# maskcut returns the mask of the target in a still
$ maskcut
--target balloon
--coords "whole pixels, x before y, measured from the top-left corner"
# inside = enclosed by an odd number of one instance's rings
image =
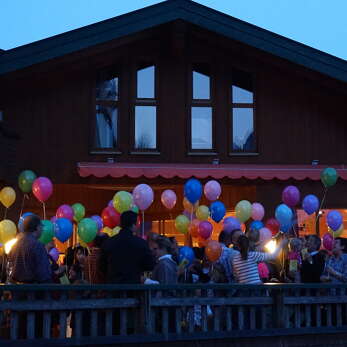
[[[196,219],[196,214],[194,213],[189,212],[185,210],[181,213],[184,215],[190,220]]]
[[[291,220],[290,222],[283,224],[280,225],[280,228],[282,232],[286,233],[293,227],[293,223]]]
[[[152,204],[154,200],[154,194],[152,189],[149,185],[145,184],[140,184],[135,187],[133,191],[133,195],[134,203],[138,206],[141,211],[145,211]]]
[[[202,238],[199,236],[197,240],[198,242],[199,247],[206,247],[207,243],[211,240],[207,239],[207,240]]]
[[[97,228],[97,223],[93,220],[90,218],[84,218],[79,222],[78,227],[78,235],[82,241],[88,243],[94,240],[97,234],[98,229]]]
[[[217,223],[218,223],[224,218],[226,211],[226,209],[224,205],[221,201],[215,201],[211,203],[210,208],[211,214],[211,218]]]
[[[323,184],[326,188],[328,188],[334,185],[335,185],[336,182],[338,178],[338,175],[335,169],[333,168],[325,168],[321,173],[321,180]]]
[[[92,217],[91,215],[91,219],[95,221],[96,222],[98,231],[100,231],[103,227],[103,222],[101,217],[97,215],[93,215]]]
[[[103,223],[103,225],[112,229],[120,223],[120,215],[115,209],[115,208],[108,206],[103,210],[101,215]]]
[[[124,191],[120,191],[116,193],[113,198],[113,205],[116,210],[120,213],[122,213],[126,211],[131,210],[131,208],[133,204],[133,199],[132,195],[128,192]],[[105,222],[104,223],[106,226]]]
[[[178,231],[184,234],[186,234],[188,232],[189,220],[186,216],[182,215],[179,215],[175,220],[175,226]]]
[[[326,250],[331,251],[332,251],[333,247],[334,239],[332,235],[328,233],[326,233],[325,235],[324,233],[323,240],[323,246]]]
[[[172,209],[176,204],[177,198],[176,193],[172,190],[165,190],[161,195],[161,201],[164,206],[168,209]]]
[[[54,224],[56,222],[57,218],[56,216],[52,216],[50,219],[50,221]]]
[[[250,202],[246,200],[241,200],[243,201],[238,202],[235,208],[235,213],[236,217],[240,220],[241,223],[246,222],[251,216],[252,210],[252,206]]]
[[[190,214],[196,211],[199,206],[199,201],[197,201],[194,205],[190,203],[187,199],[187,198],[184,197],[183,202],[183,206],[185,211],[186,211]]]
[[[340,237],[343,232],[344,232],[344,228],[343,223],[338,230],[334,231],[330,228],[328,226],[328,232],[335,238]]]
[[[45,202],[51,195],[53,191],[53,187],[52,183],[48,178],[44,177],[39,177],[34,180],[34,181],[32,185],[32,190],[35,197],[41,202]]]
[[[113,229],[112,229],[108,227],[104,227],[102,230],[102,232],[106,234],[111,237],[113,236]]]
[[[53,247],[49,252],[49,254],[54,262],[57,262],[59,258],[60,253],[59,252],[57,248]]]
[[[257,221],[252,221],[250,224],[249,229],[251,230],[255,230],[257,231],[263,228],[264,226],[264,225],[261,221],[255,220]]]
[[[195,238],[199,236],[198,229],[200,222],[198,219],[193,219],[190,224],[188,229],[191,236]]]
[[[327,223],[330,228],[334,231],[337,231],[341,226],[343,221],[341,213],[337,211],[333,210],[334,211],[330,211],[327,216]]]
[[[279,222],[282,228],[282,225],[287,225],[291,223],[293,215],[292,211],[288,206],[284,204],[281,204],[276,208],[275,212],[275,216],[276,218]]]
[[[222,248],[220,243],[216,241],[212,240],[210,240],[207,244],[205,250],[206,257],[212,262],[213,262],[217,261],[220,257],[222,252]]]
[[[184,263],[186,267],[192,264],[193,261],[195,257],[194,253],[192,248],[187,246],[182,246],[184,247],[180,247],[179,252],[178,260],[179,264]]]
[[[196,178],[191,178],[185,183],[184,188],[184,194],[190,203],[194,204],[201,198],[202,194],[202,186],[199,180],[195,179]]]
[[[42,230],[40,238],[38,239],[41,243],[46,244],[52,241],[52,240],[54,236],[54,226],[52,222],[48,220],[41,220]]]
[[[0,192],[0,200],[5,207],[8,208],[13,204],[16,198],[16,194],[13,188],[9,187],[4,187]]]
[[[72,224],[70,220],[65,218],[58,218],[55,223],[54,226],[54,230],[55,236],[59,241],[63,243],[69,239],[73,232],[73,228]]]
[[[196,216],[199,220],[203,221],[208,219],[210,215],[210,212],[208,207],[204,205],[200,205],[197,210],[196,212]]]
[[[211,201],[214,201],[218,199],[221,194],[221,188],[220,184],[216,181],[215,180],[211,180],[206,183],[204,187],[204,193],[207,199]]]
[[[303,199],[302,203],[302,207],[307,214],[310,215],[318,211],[319,207],[319,202],[318,198],[314,195],[308,195]]]
[[[260,243],[264,243],[263,244],[271,240],[272,236],[272,233],[268,228],[264,227],[259,230],[259,239]]]
[[[57,219],[61,218],[65,218],[71,221],[73,221],[74,213],[74,211],[71,206],[64,204],[59,207],[56,213],[56,215]]]
[[[11,220],[5,219],[0,222],[0,237],[1,243],[5,244],[6,243],[16,237],[16,226]]]
[[[17,227],[18,225],[18,230],[19,232],[23,232],[23,223],[26,217],[29,216],[34,215],[34,214],[30,212],[27,212],[23,214],[22,215],[19,219],[18,223]]]
[[[114,207],[113,200],[111,200],[109,201],[107,206]]]
[[[30,193],[32,190],[32,185],[34,181],[37,177],[35,173],[33,171],[29,170],[26,170],[21,172],[18,178],[18,183],[19,187],[23,193]]]
[[[252,204],[252,209],[251,216],[253,220],[257,221],[257,220],[259,221],[263,219],[265,213],[264,208],[262,205],[262,204],[256,202]]]
[[[85,215],[85,207],[80,203],[76,203],[72,205],[72,207],[74,214],[73,218],[77,223],[83,219]]]
[[[201,221],[198,228],[199,236],[204,239],[207,239],[212,235],[213,227],[211,223],[207,221]]]
[[[297,187],[295,186],[288,186],[283,190],[282,195],[282,200],[287,206],[292,207],[296,206],[299,203],[300,199],[300,193]]]
[[[223,220],[223,230],[230,232],[234,230],[241,230],[241,224],[239,220],[237,218],[233,217],[228,217]]]
[[[280,224],[275,218],[271,218],[266,221],[265,226],[267,228],[272,232],[272,235],[276,235],[279,232],[280,228]]]

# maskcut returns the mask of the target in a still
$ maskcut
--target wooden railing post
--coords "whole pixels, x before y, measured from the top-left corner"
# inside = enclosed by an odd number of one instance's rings
[[[282,289],[273,288],[271,291],[272,299],[273,297],[272,312],[274,328],[284,328],[285,326],[285,312],[284,297],[284,293]]]
[[[145,290],[143,294],[143,303],[142,301],[143,308],[143,320],[144,318],[143,325],[145,333],[149,335],[154,333],[153,330],[152,317],[151,298],[152,294],[151,290]]]

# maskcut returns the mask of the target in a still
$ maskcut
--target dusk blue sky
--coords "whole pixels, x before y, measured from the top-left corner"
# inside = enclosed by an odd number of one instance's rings
[[[253,24],[313,47],[347,60],[347,27],[346,23],[347,5],[347,0],[198,0],[197,2]],[[0,48],[9,49],[110,18],[160,2],[148,0],[0,0]]]

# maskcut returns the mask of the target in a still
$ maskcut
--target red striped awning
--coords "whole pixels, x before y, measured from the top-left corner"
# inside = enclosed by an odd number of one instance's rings
[[[270,180],[274,179],[285,180],[291,179],[300,180],[308,179],[315,180],[320,180],[320,172],[328,166],[316,165],[257,165],[221,164],[217,165],[209,164],[181,164],[175,163],[171,164],[131,163],[83,162],[77,164],[78,168],[78,172],[81,177],[85,177],[92,176],[100,178],[109,176],[115,178],[125,177],[136,178],[144,177],[149,178],[163,177],[168,179],[176,177],[184,179],[194,177],[202,179],[209,177],[217,179],[227,178],[234,179],[239,179],[244,178],[252,180],[257,179]],[[333,166],[337,171],[340,178],[347,181],[347,167],[342,165],[338,166]]]

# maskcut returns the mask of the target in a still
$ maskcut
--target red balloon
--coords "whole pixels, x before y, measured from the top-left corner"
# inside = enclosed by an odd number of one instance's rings
[[[222,252],[222,248],[220,243],[218,241],[210,240],[207,244],[205,250],[206,257],[212,262],[213,262],[217,261],[220,257]]]
[[[201,221],[198,228],[198,232],[200,237],[206,240],[207,239],[211,236],[213,229],[213,227],[211,223],[207,221]]]
[[[102,212],[101,217],[103,221],[103,225],[113,229],[115,227],[119,225],[120,221],[120,214],[116,211],[114,207],[108,206]]]
[[[52,183],[49,178],[43,177],[37,177],[39,178],[35,179],[32,185],[32,191],[35,197],[41,202],[45,202],[51,195],[53,191],[53,187]]]
[[[64,204],[59,207],[56,213],[56,218],[64,218],[68,219],[73,222],[74,212],[74,211],[71,206]]]
[[[275,218],[271,218],[266,221],[265,226],[267,228],[272,232],[272,235],[276,235],[279,232],[280,228],[280,223]]]

